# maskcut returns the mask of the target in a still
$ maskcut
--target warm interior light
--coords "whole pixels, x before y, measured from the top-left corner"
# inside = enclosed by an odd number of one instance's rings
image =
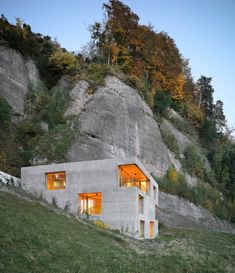
[[[101,214],[102,208],[102,195],[99,191],[98,193],[83,193],[79,194],[80,204],[80,211],[81,213],[85,213],[93,215]]]
[[[47,189],[50,190],[56,190],[65,189],[66,185],[66,177],[65,172],[60,172],[56,173],[50,173],[46,174]]]
[[[130,164],[126,165],[123,165],[119,166],[120,174],[120,185],[126,187],[137,187],[141,190],[147,193],[149,192],[149,184],[150,184],[149,180],[146,175],[142,172],[136,164]]]

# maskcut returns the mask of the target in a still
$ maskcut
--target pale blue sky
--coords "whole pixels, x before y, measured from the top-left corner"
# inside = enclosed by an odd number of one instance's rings
[[[202,75],[213,77],[212,83],[215,90],[215,100],[220,99],[224,102],[224,110],[230,127],[235,127],[235,90],[234,86],[235,76],[235,0],[123,0],[140,18],[140,23],[145,24],[152,23],[157,31],[166,31],[175,41],[183,56],[190,59],[190,64],[195,81]],[[53,38],[57,38],[62,47],[72,51],[78,51],[82,45],[86,44],[89,40],[88,26],[96,21],[101,21],[103,17],[102,4],[108,1],[102,0],[34,0],[0,0],[0,12],[4,14],[10,22],[15,22],[15,17],[19,17],[29,24],[34,32],[39,32],[45,35],[47,34]]]

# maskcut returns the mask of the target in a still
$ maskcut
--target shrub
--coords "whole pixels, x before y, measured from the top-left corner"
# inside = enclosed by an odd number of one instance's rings
[[[174,167],[169,167],[167,171],[167,178],[172,182],[176,182],[178,177],[177,171],[176,171]]]
[[[98,228],[103,229],[108,229],[108,225],[103,222],[104,221],[99,220],[95,220],[94,222],[93,220],[93,224]]]
[[[187,184],[185,176],[181,173],[178,173],[173,167],[169,167],[165,176],[157,180],[159,185],[159,190],[172,194],[177,195],[197,205],[199,205],[208,210],[219,217],[225,219],[234,219],[235,212],[234,210],[235,206],[231,202],[230,206],[226,205],[226,202],[221,199],[220,192],[216,189],[208,185],[202,183],[198,183],[197,185],[191,187]]]
[[[11,116],[11,107],[7,101],[7,100],[1,97],[0,98],[0,134],[2,129],[3,130],[9,127],[10,126]]]
[[[172,104],[172,100],[171,97],[170,92],[166,91],[157,91],[155,96],[154,99],[154,103],[153,112],[157,115],[164,115],[166,114],[168,109],[171,105]]]
[[[232,203],[231,200],[228,204],[228,208],[230,219],[231,222],[235,223],[235,199]]]
[[[181,115],[187,119],[194,128],[199,128],[202,126],[204,119],[204,114],[202,110],[198,106],[193,103],[189,101],[185,102],[181,102],[179,107],[179,111]]]
[[[162,137],[165,143],[171,152],[172,151],[178,158],[180,157],[180,153],[177,141],[176,140],[174,135],[167,133],[163,133],[162,131]]]
[[[191,194],[190,193],[190,189],[188,185],[187,184],[185,176],[181,173],[178,173],[175,169],[174,167],[169,167],[166,174],[163,178],[157,179],[159,186],[160,190],[167,192],[172,194],[179,195],[179,196],[189,200]]]
[[[90,83],[91,89],[91,90],[93,89],[94,90],[95,88],[104,84],[104,80],[110,70],[110,66],[104,64],[92,63],[88,65],[85,71],[84,79],[88,81]]]
[[[50,161],[54,161],[58,162],[63,161],[64,158],[65,160],[65,155],[70,146],[71,146],[73,138],[73,132],[68,124],[59,124],[59,125],[38,137],[38,140],[36,144],[35,142],[35,147],[31,147],[32,151],[32,155],[34,158],[43,159],[45,158]]]
[[[184,154],[184,158],[182,161],[184,169],[191,175],[195,175],[200,178],[203,178],[204,176],[204,163],[201,156],[195,146],[191,145],[189,145],[185,150]]]
[[[56,197],[53,196],[52,199],[52,204],[51,202],[52,207],[57,208],[58,208],[58,205]]]
[[[36,87],[30,86],[30,91],[27,96],[26,101],[26,111],[27,117],[18,125],[17,134],[19,142],[23,146],[22,155],[26,164],[38,163],[42,160],[45,162],[49,162],[54,161],[59,162],[66,160],[65,156],[74,139],[79,133],[78,117],[74,116],[64,117],[64,114],[69,104],[69,96],[67,91],[54,88],[50,90],[42,86]],[[45,121],[48,126],[48,130],[43,130],[41,123]]]
[[[175,127],[176,128],[183,133],[188,135],[197,141],[198,139],[198,135],[197,131],[193,128],[187,120],[181,119],[174,117],[168,117],[169,120]]]
[[[71,205],[70,201],[66,201],[66,203],[64,207],[64,211],[67,212],[71,211],[70,210]]]

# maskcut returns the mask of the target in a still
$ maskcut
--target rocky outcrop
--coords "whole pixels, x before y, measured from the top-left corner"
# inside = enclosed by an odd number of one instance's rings
[[[0,96],[5,98],[11,106],[15,114],[23,115],[24,106],[24,102],[25,96],[28,90],[28,86],[29,82],[36,85],[39,81],[39,74],[37,69],[34,63],[31,59],[25,59],[18,51],[4,47],[5,46],[0,46]]]
[[[88,95],[83,91],[88,87],[83,81],[72,90],[73,103],[66,112],[70,112],[70,109],[74,109],[75,114],[80,114],[80,135],[76,141],[72,146],[68,154],[68,159],[72,161],[111,158],[116,157],[137,156],[145,165],[150,171],[156,175],[163,175],[167,169],[171,162],[167,149],[163,142],[159,128],[149,107],[134,89],[121,82],[118,78],[110,76],[106,78],[105,86],[101,87],[92,95]]]
[[[85,105],[89,100],[92,96],[91,96],[86,92],[89,85],[87,82],[82,80],[82,81],[77,82],[70,92],[70,96],[72,100],[72,102],[65,114],[65,116],[74,115],[79,115],[83,109]]]
[[[87,92],[89,85],[86,81],[79,81],[71,89],[70,94],[72,101],[65,115],[78,115],[80,122],[80,134],[72,146],[67,155],[68,161],[75,161],[90,160],[116,157],[137,156],[151,173],[157,176],[164,175],[167,169],[171,164],[175,165],[178,170],[181,166],[180,163],[167,148],[162,139],[158,124],[155,120],[152,111],[139,95],[137,91],[125,84],[117,78],[108,76],[103,87],[98,88],[94,94]],[[17,51],[0,46],[0,96],[6,98],[16,114],[23,115],[24,103],[25,96],[28,90],[28,86],[29,82],[36,84],[40,82],[37,68],[32,60],[27,60]],[[231,225],[226,222],[219,221],[215,218],[207,211],[175,196],[163,193],[160,193],[159,221],[163,223],[174,226],[207,228],[221,231],[233,232]],[[167,130],[175,136],[181,151],[182,152],[186,145],[191,144],[191,139],[178,130],[167,121],[164,121],[162,130]],[[60,82],[61,88],[69,89],[70,85],[65,80]],[[41,123],[42,130],[48,131],[48,124]],[[175,117],[183,120],[179,115]]]
[[[229,222],[220,220],[212,215],[210,212],[187,201],[176,196],[161,192],[159,195],[159,206],[158,217],[160,222],[166,225],[176,227],[182,227],[197,228],[206,229],[231,233],[235,234],[235,229]]]

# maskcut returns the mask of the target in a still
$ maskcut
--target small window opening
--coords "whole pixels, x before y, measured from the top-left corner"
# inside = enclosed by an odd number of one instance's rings
[[[144,212],[144,199],[140,194],[139,196],[139,213],[143,214]]]
[[[140,238],[144,238],[144,234],[145,230],[144,232],[145,221],[141,220],[140,223]]]
[[[50,190],[62,190],[66,188],[66,177],[65,172],[57,172],[53,173],[47,173],[46,176],[46,181],[47,189]]]
[[[80,212],[82,213],[86,213],[92,215],[102,214],[101,213],[102,209],[102,194],[99,192],[95,192],[97,193],[83,193],[79,194],[80,204]]]

